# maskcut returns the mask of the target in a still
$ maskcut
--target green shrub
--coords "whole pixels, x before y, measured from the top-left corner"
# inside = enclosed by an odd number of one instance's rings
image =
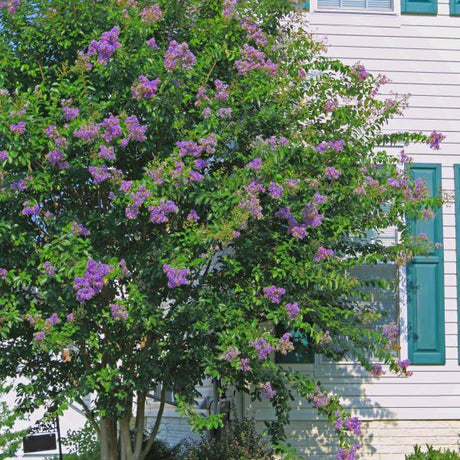
[[[268,460],[273,458],[271,449],[262,439],[261,435],[256,430],[253,421],[245,419],[242,421],[233,422],[228,430],[224,432],[220,441],[210,438],[206,436],[197,442],[185,442],[178,446],[177,460],[238,460]]]
[[[422,452],[421,447],[415,444],[414,449],[414,453],[405,456],[406,460],[453,460],[460,459],[460,454],[454,451],[450,450],[446,450],[434,449],[433,446],[427,445],[426,446],[427,449],[426,452]]]

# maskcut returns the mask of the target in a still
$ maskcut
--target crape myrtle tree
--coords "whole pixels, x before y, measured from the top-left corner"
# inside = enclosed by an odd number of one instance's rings
[[[431,136],[411,133],[383,135],[380,128],[401,109],[402,100],[377,98],[384,76],[372,76],[360,65],[348,66],[323,56],[323,47],[307,34],[299,12],[288,0],[70,0],[4,0],[0,2],[0,378],[22,375],[31,383],[18,385],[17,411],[26,412],[43,403],[57,412],[74,399],[83,405],[100,438],[102,459],[144,459],[158,431],[168,389],[175,391],[179,408],[197,429],[216,427],[221,423],[218,413],[202,418],[193,413],[196,386],[208,376],[258,398],[270,399],[277,418],[267,426],[275,445],[283,441],[292,395],[303,395],[333,424],[343,444],[338,457],[352,458],[359,445],[360,421],[341,408],[339,398],[322,390],[319,382],[273,363],[273,352],[289,353],[294,348],[292,331],[302,335],[310,348],[334,359],[357,359],[373,376],[381,375],[384,363],[394,372],[407,376],[408,361],[397,361],[398,325],[374,326],[379,314],[352,268],[379,262],[401,262],[428,243],[423,235],[412,237],[406,227],[405,216],[431,219],[440,199],[430,197],[424,181],[408,176],[405,152],[395,159],[380,146],[395,143],[424,142],[437,149],[443,136],[434,131]],[[159,412],[146,440],[144,436],[146,397],[158,384],[163,388]],[[400,232],[399,242],[386,246],[364,235],[394,225]],[[94,404],[88,407],[81,398],[94,393]]]

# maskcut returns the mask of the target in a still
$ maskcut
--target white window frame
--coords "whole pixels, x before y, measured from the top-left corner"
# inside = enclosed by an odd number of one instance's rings
[[[361,14],[382,15],[393,16],[397,16],[401,14],[401,2],[398,0],[392,0],[393,4],[393,8],[387,10],[359,8],[342,8],[330,7],[332,8],[319,7],[318,0],[310,0],[310,13],[332,13]]]

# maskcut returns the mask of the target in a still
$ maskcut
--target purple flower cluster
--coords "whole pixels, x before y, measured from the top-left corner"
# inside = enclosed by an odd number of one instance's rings
[[[239,51],[242,55],[242,59],[235,61],[236,68],[240,74],[244,75],[252,71],[261,70],[265,71],[268,75],[272,76],[276,76],[280,67],[276,64],[275,64],[270,60],[266,58],[265,54],[261,51],[245,43],[244,48]]]
[[[112,115],[103,120],[103,122],[98,126],[104,128],[104,132],[100,135],[106,142],[110,142],[116,138],[121,137],[123,134],[120,124],[119,118]]]
[[[349,449],[344,448],[340,448],[335,457],[338,460],[355,460],[356,456],[356,452],[361,448],[361,445],[357,444],[353,444]]]
[[[48,328],[52,327],[56,324],[60,322],[60,320],[57,314],[58,313],[53,313],[51,316],[46,319],[45,318],[45,323]]]
[[[313,200],[313,204],[322,204],[328,201],[328,197],[317,192],[317,193],[314,194]]]
[[[81,223],[74,221],[72,225],[72,230],[71,228],[72,233],[77,234],[79,234],[85,236],[89,236],[92,234],[91,233],[87,228],[83,227]]]
[[[279,341],[276,348],[281,354],[285,355],[290,352],[294,350],[294,346],[292,342],[291,341],[291,333],[285,333],[279,340]]]
[[[100,125],[94,124],[91,120],[89,123],[83,123],[80,128],[74,131],[73,134],[76,137],[83,140],[88,143],[92,142],[99,135],[99,131]]]
[[[147,125],[140,125],[138,118],[134,115],[125,118],[125,123],[129,131],[128,142],[130,138],[139,142],[145,141],[147,139],[145,133],[147,130]]]
[[[192,221],[197,222],[199,219],[199,217],[196,211],[197,210],[192,209],[188,215],[186,219],[189,221]]]
[[[153,80],[149,80],[146,76],[142,75],[138,77],[138,81],[131,86],[131,90],[132,94],[135,99],[143,99],[141,98],[149,99],[153,98],[158,90],[158,87],[160,83],[160,77]]]
[[[34,341],[39,342],[43,341],[45,337],[45,333],[43,332],[44,331],[34,332],[33,337]]]
[[[281,198],[282,194],[283,196],[284,187],[281,185],[279,185],[274,182],[270,182],[269,189],[269,193],[272,198],[277,199]]]
[[[259,26],[251,19],[244,19],[241,23],[242,28],[247,32],[247,37],[255,42],[257,45],[262,47],[267,45],[268,41],[265,34]]]
[[[0,151],[0,160],[7,160],[9,157],[8,153],[5,151]]]
[[[146,41],[146,44],[154,50],[157,50],[158,48],[158,46],[154,37],[153,37]]]
[[[110,304],[111,313],[113,318],[116,320],[127,320],[128,318],[128,313],[126,310],[125,306],[117,304]]]
[[[76,277],[74,283],[73,287],[76,292],[77,301],[83,302],[89,300],[102,291],[105,283],[104,277],[113,271],[113,266],[94,261],[95,260],[89,258],[86,271],[83,277]]]
[[[385,373],[381,364],[372,364],[371,369],[371,376],[377,378],[385,374]]]
[[[241,371],[243,372],[247,372],[251,370],[250,363],[250,359],[248,358],[245,358],[241,359],[238,366]]]
[[[274,151],[280,146],[285,146],[289,145],[289,141],[285,137],[281,137],[277,138],[276,136],[272,136],[262,141],[262,145],[265,146]]]
[[[222,352],[221,359],[223,360],[231,363],[232,362],[240,355],[240,351],[234,347],[231,346],[227,348],[227,349],[223,354]]]
[[[36,216],[40,214],[40,208],[38,204],[36,202],[34,205],[30,205],[28,200],[23,203],[24,208],[22,209],[21,214],[27,216]]]
[[[261,169],[262,167],[262,159],[259,157],[258,157],[248,163],[247,166],[255,171],[257,171]]]
[[[272,389],[271,384],[272,383],[268,381],[264,383],[259,383],[258,387],[260,391],[260,395],[262,399],[263,398],[269,399],[275,396],[276,395],[276,391]]]
[[[92,177],[95,185],[96,184],[97,185],[111,178],[111,174],[108,169],[105,165],[98,167],[92,166],[88,167],[88,170]]]
[[[176,267],[173,267],[167,264],[163,264],[163,272],[167,275],[168,281],[168,288],[174,288],[183,285],[187,285],[188,281],[187,277],[190,273],[190,270],[186,268],[184,269],[180,269]]]
[[[16,124],[11,124],[9,127],[10,131],[16,134],[21,135],[25,133],[26,125],[26,123],[22,121]]]
[[[327,167],[324,175],[327,179],[331,180],[335,180],[339,178],[341,175],[341,173],[337,168],[333,167]]]
[[[5,280],[6,280],[7,274],[8,274],[8,270],[4,269],[5,268],[0,268],[0,279]]]
[[[308,394],[307,397],[314,407],[322,408],[330,404],[330,397],[326,394],[322,392],[319,386],[316,386],[315,392],[311,393]]]
[[[321,153],[325,153],[329,148],[332,149],[337,152],[343,151],[344,147],[344,142],[343,140],[340,140],[336,141],[330,141],[328,142],[324,141],[319,144],[314,149]]]
[[[331,249],[327,249],[321,246],[320,246],[314,258],[314,261],[317,263],[328,258],[333,256],[334,255],[334,251]]]
[[[153,24],[157,22],[161,19],[163,13],[162,12],[158,3],[155,3],[153,6],[146,8],[143,9],[140,14],[141,18],[142,21],[149,24]]]
[[[249,345],[254,347],[257,353],[259,359],[264,359],[268,356],[274,351],[274,348],[268,344],[266,340],[262,337],[261,337],[255,341],[248,341]]]
[[[80,110],[79,108],[73,108],[67,105],[70,101],[63,100],[62,102],[61,100],[62,111],[63,109],[64,118],[66,121],[70,121],[79,116]]]
[[[328,100],[327,100],[324,106],[325,111],[330,112],[331,112],[337,109],[338,107],[338,102],[334,100],[330,99]]]
[[[336,416],[335,429],[342,431],[344,430],[349,431],[356,435],[361,435],[361,422],[358,417],[348,417],[344,419],[341,416],[339,412],[336,412]]]
[[[223,5],[224,6],[222,14],[223,16],[224,17],[228,19],[235,18],[237,17],[237,13],[236,4],[237,4],[239,0],[224,0]]]
[[[89,46],[88,51],[86,55],[82,54],[83,59],[88,62],[89,56],[97,55],[97,61],[106,67],[112,55],[116,50],[122,46],[118,40],[120,31],[118,27],[114,26],[110,31],[103,32],[99,41],[93,40]]]
[[[15,191],[24,191],[28,188],[26,180],[21,178],[17,181],[15,181],[10,184],[10,188]],[[28,179],[28,177],[25,178]]]
[[[393,342],[397,342],[399,339],[400,330],[399,325],[398,325],[394,323],[391,323],[384,325],[382,329],[382,333],[389,341]]]
[[[67,321],[70,322],[74,322],[75,318],[74,314],[73,313],[69,313],[66,318]]]
[[[285,294],[286,290],[284,288],[280,287],[272,286],[268,286],[270,287],[264,287],[263,290],[264,296],[265,298],[271,300],[269,301],[278,305],[281,301],[281,297]]]
[[[221,108],[217,110],[216,115],[218,117],[223,119],[230,118],[232,114],[232,109],[229,107],[224,107],[226,108]]]
[[[7,12],[13,16],[16,12],[16,8],[17,9],[21,2],[21,0],[1,0],[0,3],[0,8],[5,8],[3,7],[7,6]]]
[[[164,63],[165,67],[168,71],[172,71],[179,67],[180,67],[184,70],[191,70],[195,64],[196,60],[195,56],[189,49],[189,45],[185,42],[179,44],[176,40],[171,40],[168,48],[164,54]]]
[[[45,261],[42,268],[43,268],[44,272],[50,276],[54,276],[56,272],[56,267],[52,265],[51,264],[49,261]]]
[[[293,302],[295,303],[288,303],[285,305],[285,309],[288,316],[291,320],[292,320],[296,319],[299,314],[300,310],[297,302]]]
[[[196,96],[196,100],[194,104],[195,106],[199,106],[202,104],[206,104],[210,103],[210,100],[208,96],[207,95],[206,88],[202,86],[201,85],[198,89]]]
[[[324,216],[318,212],[318,210],[315,205],[307,203],[304,208],[302,212],[303,220],[304,218],[304,223],[308,226],[313,227],[317,227],[321,225]]]
[[[428,142],[431,149],[438,150],[440,149],[440,142],[442,142],[445,138],[445,136],[435,130],[433,130],[431,134]]]
[[[357,81],[362,81],[366,80],[369,76],[369,73],[368,73],[363,65],[357,65],[352,69],[352,73],[355,77]]]
[[[219,101],[227,101],[229,97],[229,95],[227,89],[229,85],[224,83],[220,80],[215,78],[214,83],[216,90],[217,90],[213,98]]]
[[[101,144],[100,147],[100,149],[98,153],[99,157],[109,160],[114,160],[115,158],[114,147],[110,146],[111,147],[108,147],[103,144]]]
[[[178,213],[178,208],[174,201],[170,200],[167,201],[161,200],[160,204],[155,206],[149,206],[148,210],[150,211],[150,220],[156,224],[165,223],[169,221],[168,216],[167,218],[167,213]]]

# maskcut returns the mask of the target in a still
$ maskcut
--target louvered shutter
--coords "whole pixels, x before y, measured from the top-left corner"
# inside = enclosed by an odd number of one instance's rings
[[[412,364],[445,364],[444,303],[444,285],[443,252],[442,247],[438,249],[434,248],[429,254],[414,257],[407,267],[408,333],[408,344],[409,358]],[[409,220],[409,227],[413,236],[424,232],[430,241],[442,243],[442,209],[437,209],[434,218],[430,220]],[[439,192],[441,185],[441,164],[413,164],[410,173],[413,178],[420,177],[424,179],[433,196]]]
[[[450,0],[450,15],[460,15],[460,0]]]
[[[437,0],[402,0],[401,8],[401,12],[404,13],[427,14],[437,14]]]

